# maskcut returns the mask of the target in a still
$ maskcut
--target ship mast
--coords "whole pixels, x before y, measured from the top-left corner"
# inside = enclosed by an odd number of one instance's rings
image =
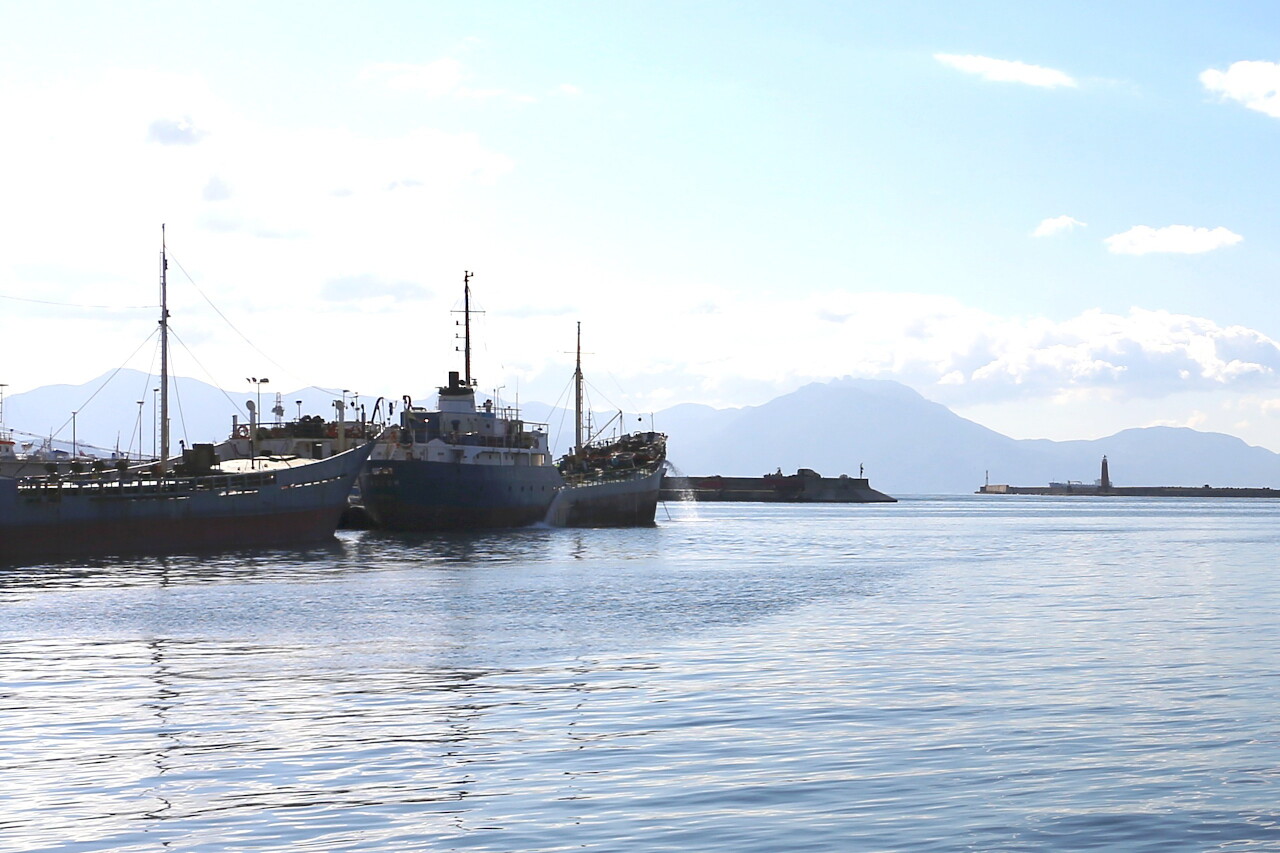
[[[583,452],[583,399],[581,357],[581,325],[580,320],[577,324],[577,339],[576,364],[574,376],[575,390],[575,454],[581,456]]]
[[[470,388],[473,384],[471,370],[471,345],[470,322],[470,293],[469,282],[472,275],[471,271],[464,271],[464,351],[465,385]]]
[[[162,245],[160,278],[161,300],[160,335],[161,357],[160,416],[160,463],[162,471],[166,470],[169,453],[168,380],[168,323],[167,296],[167,261],[165,239],[165,227],[162,223]]]

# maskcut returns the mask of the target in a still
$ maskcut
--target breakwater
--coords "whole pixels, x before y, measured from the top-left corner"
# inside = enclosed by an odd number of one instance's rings
[[[688,476],[664,476],[660,496],[662,500],[816,503],[896,503],[896,499],[871,487],[867,478],[843,476],[826,478],[808,469],[801,469],[795,475],[772,474],[760,477]]]

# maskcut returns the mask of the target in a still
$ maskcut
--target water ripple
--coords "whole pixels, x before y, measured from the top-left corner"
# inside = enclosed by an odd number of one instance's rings
[[[63,850],[724,850],[1263,850],[1280,848],[1278,695],[1274,508],[1256,503],[941,499],[878,507],[707,506],[644,531],[524,531],[453,538],[347,534],[320,551],[54,566],[0,573],[0,769],[7,791],[0,817],[0,851]]]

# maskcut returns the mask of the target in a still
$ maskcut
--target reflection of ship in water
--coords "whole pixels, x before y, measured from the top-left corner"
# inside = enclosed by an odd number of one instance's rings
[[[663,500],[806,503],[894,503],[896,499],[870,487],[868,479],[861,476],[855,478],[843,474],[838,477],[823,477],[812,469],[802,468],[795,475],[785,475],[780,471],[757,478],[713,476],[704,477],[667,475],[663,478],[661,494]]]
[[[438,406],[435,412],[405,404],[399,422],[377,446],[359,482],[363,503],[374,523],[382,529],[410,531],[522,526],[542,521],[562,479],[551,460],[546,426],[524,422],[515,409],[497,407],[492,400],[477,410],[474,381],[471,374],[470,295],[470,272],[464,274],[465,373],[450,372],[448,385],[438,388]]]
[[[1200,486],[1116,486],[1111,481],[1108,460],[1104,454],[1101,463],[1100,477],[1094,483],[1088,484],[1078,481],[1051,482],[1046,486],[1018,486],[986,483],[977,490],[976,494],[1013,495],[1082,496],[1147,497],[1229,497],[1252,498],[1280,498],[1280,492],[1269,487],[1215,487],[1207,484]]]
[[[575,443],[572,451],[559,461],[558,466],[564,481],[548,511],[546,519],[550,525],[572,527],[614,527],[653,526],[666,457],[666,435],[652,431],[622,435],[610,440],[594,440],[585,434],[583,384],[581,361],[581,324],[579,324],[574,386],[575,390]]]

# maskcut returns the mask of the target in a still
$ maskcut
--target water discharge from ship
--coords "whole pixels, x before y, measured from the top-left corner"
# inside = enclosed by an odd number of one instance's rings
[[[694,520],[701,520],[697,501],[691,488],[684,488],[675,492],[678,496],[675,502],[682,517]],[[689,481],[689,477],[668,458],[664,460],[664,474],[669,476],[682,478],[685,482]],[[672,501],[664,500],[662,504],[668,519],[673,519],[670,508]]]

